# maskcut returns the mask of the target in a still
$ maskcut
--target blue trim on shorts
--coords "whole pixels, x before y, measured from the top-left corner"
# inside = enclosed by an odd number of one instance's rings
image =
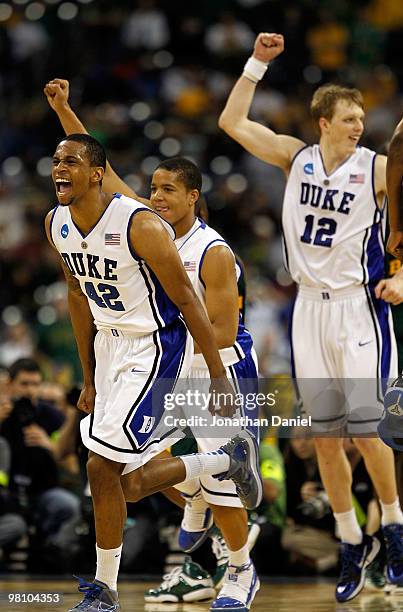
[[[167,393],[171,393],[179,375],[182,367],[185,352],[187,336],[187,329],[183,322],[178,319],[178,324],[163,329],[154,333],[154,340],[156,344],[159,362],[158,371],[155,372],[156,361],[154,363],[153,372],[148,379],[154,378],[153,386],[146,391],[146,386],[134,403],[123,425],[126,435],[132,445],[134,436],[137,448],[143,449],[160,422],[165,410],[164,398]],[[153,425],[148,432],[140,432],[147,419],[153,419]]]
[[[297,401],[300,407],[303,407],[302,397],[298,385],[295,363],[294,350],[292,338],[293,328],[293,320],[297,296],[294,300],[292,304],[289,320],[288,331],[288,336],[290,348],[290,355],[291,373],[293,384],[295,391]]]
[[[90,416],[89,437],[100,444],[115,451],[127,454],[139,455],[153,445],[158,443],[176,432],[178,428],[173,428],[165,433],[159,438],[150,439],[164,411],[163,401],[159,403],[159,411],[154,411],[157,400],[154,394],[163,393],[171,393],[180,374],[183,364],[186,349],[187,331],[186,326],[180,318],[168,328],[153,332],[153,339],[156,349],[156,353],[150,373],[142,389],[131,407],[123,424],[124,431],[132,448],[121,448],[108,443],[92,434],[94,416],[94,412]],[[138,426],[140,430],[144,424],[143,416],[148,417],[155,417],[155,423],[148,433],[142,434],[136,431],[134,438],[141,446],[137,446],[129,430],[134,433],[133,429]]]
[[[239,315],[239,320],[236,341],[234,345],[233,345],[236,352],[240,359],[243,359],[243,355],[240,356],[239,349],[236,345],[238,343],[243,352],[245,356],[251,351],[253,345],[253,341],[250,333],[245,326],[241,321],[241,315]]]
[[[244,359],[230,366],[230,371],[235,374],[238,390],[236,390],[244,396],[256,396],[258,392],[258,374],[255,362],[250,351]],[[251,419],[257,419],[259,415],[259,409],[256,403],[252,409],[247,409],[245,405],[242,411],[242,416],[245,416]],[[257,441],[259,441],[259,427],[254,425],[247,425],[246,429],[254,435]]]
[[[374,324],[377,343],[378,355],[378,366],[377,377],[381,379],[378,385],[378,397],[379,401],[383,401],[383,397],[387,388],[387,380],[390,376],[390,371],[392,355],[392,344],[391,331],[389,321],[390,306],[384,300],[375,298],[375,286],[366,286],[366,292],[371,316]],[[380,337],[379,336],[378,327],[375,322],[379,323]]]

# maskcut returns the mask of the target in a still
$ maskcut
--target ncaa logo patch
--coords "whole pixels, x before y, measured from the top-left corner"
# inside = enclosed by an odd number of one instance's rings
[[[309,175],[313,175],[314,171],[313,163],[308,163],[306,164],[305,164],[303,169],[304,169],[305,174]]]
[[[69,228],[67,224],[64,224],[61,228],[61,236],[65,239],[66,239],[69,233]]]

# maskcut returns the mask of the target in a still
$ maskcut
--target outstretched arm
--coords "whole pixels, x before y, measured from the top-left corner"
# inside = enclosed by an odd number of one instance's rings
[[[231,92],[224,109],[219,119],[219,126],[230,136],[252,154],[266,162],[280,167],[288,175],[292,160],[296,153],[305,146],[304,142],[296,138],[285,135],[278,135],[272,130],[260,124],[249,119],[248,116],[257,84],[262,77],[269,62],[276,58],[284,50],[284,40],[282,35],[276,34],[260,33],[256,39],[253,54],[245,66],[244,72],[235,85]]]
[[[68,302],[71,320],[81,363],[83,372],[84,386],[78,402],[78,408],[85,412],[92,412],[94,407],[95,395],[95,386],[94,382],[95,364],[94,346],[95,330],[93,317],[88,304],[88,300],[81,290],[79,282],[71,273],[61,259],[62,268],[66,278],[68,290]],[[54,247],[50,234],[50,222],[53,210],[47,214],[45,221],[45,231],[50,244]]]
[[[390,143],[386,168],[386,176],[388,200],[388,206],[390,229],[390,234],[387,247],[389,252],[399,259],[403,259],[403,192],[402,188],[403,172],[403,120],[401,120],[395,130]]]
[[[88,133],[85,127],[69,105],[69,82],[64,79],[54,79],[45,85],[44,92],[50,107],[55,111],[66,134],[79,133]],[[106,170],[103,181],[105,191],[109,193],[119,193],[135,199],[148,206],[149,202],[147,199],[139,197],[115,172],[107,160]]]

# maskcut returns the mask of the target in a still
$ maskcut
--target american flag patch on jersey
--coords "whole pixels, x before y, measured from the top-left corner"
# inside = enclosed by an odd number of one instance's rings
[[[183,263],[184,267],[187,272],[195,271],[196,269],[196,261],[184,261]]]
[[[120,241],[121,235],[120,233],[106,233],[105,236],[105,245],[120,245]]]
[[[356,184],[363,184],[365,181],[365,174],[363,173],[359,173],[361,174],[350,174],[349,183]]]

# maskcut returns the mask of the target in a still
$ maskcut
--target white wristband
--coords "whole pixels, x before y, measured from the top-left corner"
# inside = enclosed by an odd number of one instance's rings
[[[268,67],[268,63],[266,63],[251,56],[247,61],[244,67],[243,75],[247,78],[255,83],[257,83],[262,79],[266,72]]]

